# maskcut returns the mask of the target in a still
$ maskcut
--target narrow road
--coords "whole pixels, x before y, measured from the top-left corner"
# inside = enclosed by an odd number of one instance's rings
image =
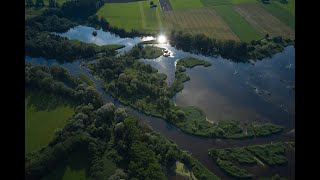
[[[159,0],[159,1],[161,8],[162,11],[173,11],[173,9],[171,5],[169,0]]]

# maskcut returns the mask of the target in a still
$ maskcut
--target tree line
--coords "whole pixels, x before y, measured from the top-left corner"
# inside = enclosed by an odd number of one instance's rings
[[[169,35],[169,43],[178,49],[194,53],[213,56],[220,55],[224,58],[230,59],[233,61],[242,62],[246,62],[250,59],[257,60],[262,59],[266,57],[270,57],[274,54],[282,51],[284,47],[293,44],[293,41],[289,39],[285,39],[280,36],[271,38],[267,35],[266,38],[259,40],[254,40],[248,43],[246,42],[240,42],[232,40],[225,40],[223,41],[208,37],[202,34],[192,35],[187,33],[172,31]]]

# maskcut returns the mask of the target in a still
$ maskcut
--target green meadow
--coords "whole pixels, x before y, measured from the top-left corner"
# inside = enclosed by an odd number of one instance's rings
[[[66,103],[61,103],[62,100],[49,95],[44,94],[40,93],[27,93],[25,100],[25,151],[26,153],[37,150],[47,145],[54,136],[54,133],[57,128],[63,128],[63,127],[69,117],[70,118],[74,114],[74,110],[73,106]]]
[[[204,6],[201,1],[202,0],[170,0],[170,3],[174,11],[175,10],[179,10],[195,8],[199,8]]]
[[[145,32],[158,32],[162,24],[162,20],[163,18],[161,13],[160,6],[154,8],[150,8],[149,1],[137,1],[139,2],[117,3],[107,3],[101,8],[99,10],[96,14],[100,17],[105,17],[109,23],[113,26],[125,29],[127,31],[131,31],[132,29]]]

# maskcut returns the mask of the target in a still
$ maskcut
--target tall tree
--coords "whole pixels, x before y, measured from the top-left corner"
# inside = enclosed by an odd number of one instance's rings
[[[34,4],[33,0],[26,0],[26,5],[29,6],[34,6]]]
[[[57,0],[49,0],[49,7],[56,7],[56,3],[57,5],[56,1]]]
[[[44,1],[42,0],[36,0],[36,4],[34,4],[38,7],[43,7],[44,5]]]

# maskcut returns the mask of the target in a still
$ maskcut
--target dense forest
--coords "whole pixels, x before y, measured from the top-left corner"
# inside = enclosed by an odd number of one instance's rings
[[[138,118],[132,115],[125,109],[120,107],[116,107],[111,103],[103,104],[100,96],[94,89],[86,90],[90,88],[81,80],[70,75],[63,68],[55,66],[35,66],[28,64],[26,66],[26,88],[30,91],[40,88],[37,86],[49,86],[44,89],[47,93],[65,97],[71,95],[70,102],[73,97],[84,100],[76,108],[76,112],[62,130],[56,132],[54,139],[50,142],[48,146],[34,152],[27,154],[25,158],[25,171],[26,179],[41,179],[47,176],[51,170],[56,168],[67,159],[68,155],[76,151],[84,151],[88,153],[89,165],[88,179],[117,179],[121,177],[125,179],[165,179],[166,172],[174,169],[175,162],[179,161],[183,163],[192,170],[195,176],[200,179],[219,179],[214,174],[209,171],[188,153],[180,150],[177,146],[160,135],[154,132],[147,127],[140,125]],[[110,177],[105,177],[103,172],[104,162],[102,157],[105,156],[120,168]]]

